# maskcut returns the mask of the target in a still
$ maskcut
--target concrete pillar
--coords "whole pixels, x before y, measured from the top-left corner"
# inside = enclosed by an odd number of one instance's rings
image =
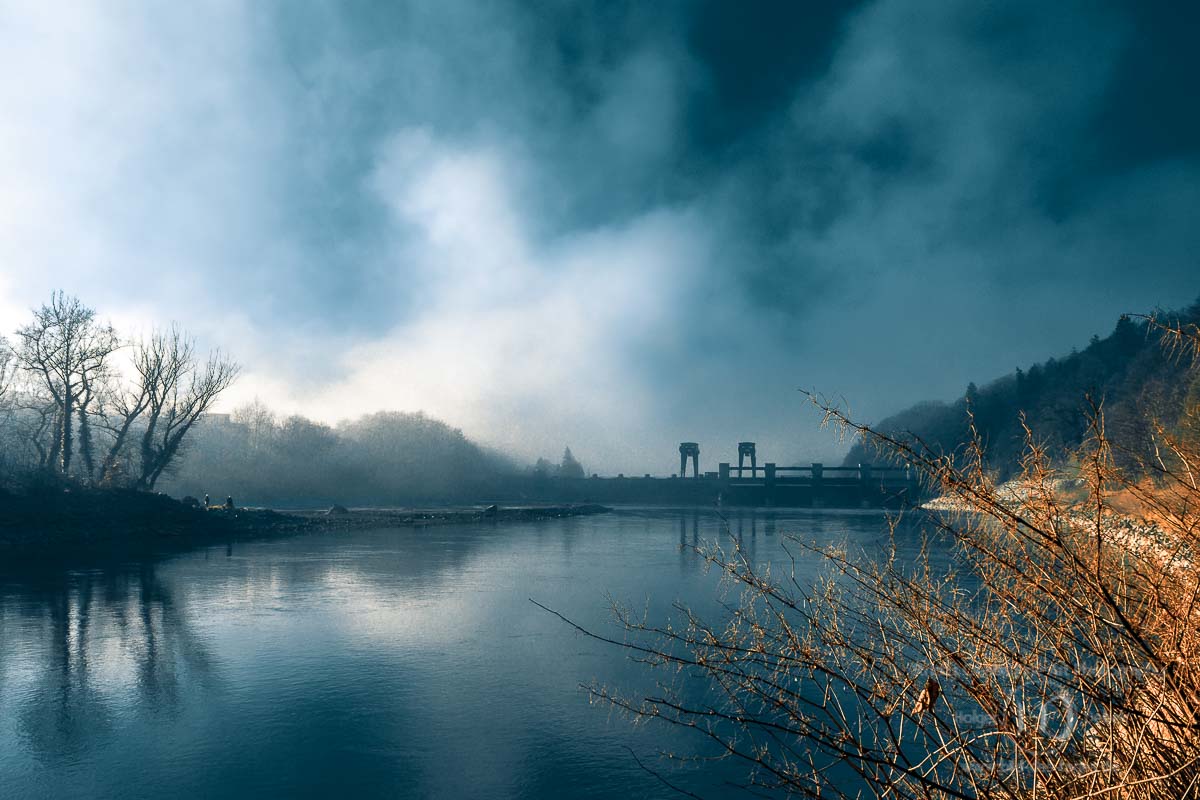
[[[738,442],[738,475],[740,479],[743,475],[743,466],[745,457],[749,457],[751,463],[752,477],[755,477],[756,467],[756,444],[753,442]]]
[[[776,480],[776,463],[769,462],[764,465],[765,485],[765,501],[767,505],[773,505]]]
[[[679,447],[679,451],[681,460],[680,477],[686,477],[686,468],[689,457],[693,459],[694,473],[694,477],[699,477],[699,447],[698,443],[692,442],[682,442]]]

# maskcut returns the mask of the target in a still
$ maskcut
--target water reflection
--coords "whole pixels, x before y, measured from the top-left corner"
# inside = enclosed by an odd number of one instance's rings
[[[757,563],[779,557],[781,552],[780,533],[798,536],[804,540],[823,540],[862,528],[869,535],[864,542],[868,548],[876,546],[877,534],[887,529],[882,516],[876,513],[857,514],[837,511],[814,511],[800,517],[796,509],[750,508],[725,508],[718,512],[705,509],[687,508],[675,510],[678,527],[679,562],[681,569],[694,566],[701,557],[698,551],[702,543],[712,543],[725,547],[728,553],[729,545],[736,544],[750,561]]]
[[[11,584],[0,589],[0,642],[7,643],[0,657],[0,700],[34,754],[44,758],[71,757],[110,736],[114,717],[129,707],[150,707],[167,714],[178,704],[181,685],[205,687],[213,678],[213,660],[203,642],[194,634],[187,617],[176,606],[172,592],[157,578],[154,564],[144,564],[129,572],[51,573],[17,591]]]
[[[116,568],[0,575],[0,777],[16,797],[99,796],[156,797],[167,784],[179,795],[251,797],[335,794],[369,796],[658,797],[663,786],[633,763],[626,746],[650,761],[660,749],[691,750],[687,734],[639,727],[589,705],[578,686],[596,679],[629,688],[654,681],[619,651],[580,637],[528,603],[532,596],[593,628],[609,625],[606,596],[629,602],[662,619],[677,600],[714,619],[721,611],[716,575],[704,569],[696,548],[734,537],[754,560],[779,556],[777,532],[879,538],[879,518],[728,509],[724,519],[705,509],[680,510],[631,510],[610,516],[505,526],[447,526],[418,530],[358,532],[226,545]],[[703,763],[673,767],[676,784],[710,790],[734,765]]]

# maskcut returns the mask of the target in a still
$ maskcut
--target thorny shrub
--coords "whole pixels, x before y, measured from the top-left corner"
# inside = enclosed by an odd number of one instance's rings
[[[915,438],[889,435],[855,423],[834,405],[814,397],[827,422],[870,441],[887,455],[921,471],[929,494],[942,495],[931,509],[915,510],[928,537],[918,557],[899,557],[896,546],[879,558],[788,536],[789,553],[821,557],[828,568],[817,583],[775,574],[750,560],[733,539],[702,549],[707,562],[740,590],[726,617],[715,625],[682,608],[683,621],[658,625],[616,609],[625,636],[608,638],[666,676],[657,696],[631,696],[598,684],[587,687],[592,696],[642,719],[689,728],[728,757],[746,762],[746,788],[758,794],[899,798],[1193,798],[1200,795],[1200,572],[1200,447],[1194,439],[1154,424],[1153,458],[1131,462],[1105,431],[1102,403],[1089,401],[1085,411],[1090,435],[1069,469],[1051,463],[1028,428],[1020,477],[1000,486],[988,475],[983,444],[976,432],[960,453],[934,453]],[[1200,349],[1200,331],[1151,319],[1192,362]],[[932,556],[952,550],[952,569]],[[1194,427],[1200,408],[1185,415]]]

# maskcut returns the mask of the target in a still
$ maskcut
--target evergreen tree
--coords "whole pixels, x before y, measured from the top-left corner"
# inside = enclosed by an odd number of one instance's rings
[[[569,478],[581,478],[585,477],[585,472],[583,467],[580,462],[576,460],[568,445],[565,449],[559,469],[559,473],[560,477]]]

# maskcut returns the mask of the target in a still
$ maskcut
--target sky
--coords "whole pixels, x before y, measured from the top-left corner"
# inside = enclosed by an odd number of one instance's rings
[[[74,2],[0,2],[0,329],[9,333],[57,288],[78,296],[131,336],[174,321],[244,365],[224,409],[258,398],[275,408],[332,422],[381,409],[423,410],[518,458],[557,457],[568,444],[590,471],[667,474],[678,469],[677,443],[700,441],[702,468],[735,459],[738,440],[758,441],[760,462],[835,461],[846,446],[819,424],[799,389],[841,398],[855,417],[872,422],[920,399],[952,400],[965,389],[1108,334],[1120,313],[1188,306],[1200,296],[1200,105],[1195,103],[1200,9],[1189,4],[1092,2],[572,2],[549,0]]]

